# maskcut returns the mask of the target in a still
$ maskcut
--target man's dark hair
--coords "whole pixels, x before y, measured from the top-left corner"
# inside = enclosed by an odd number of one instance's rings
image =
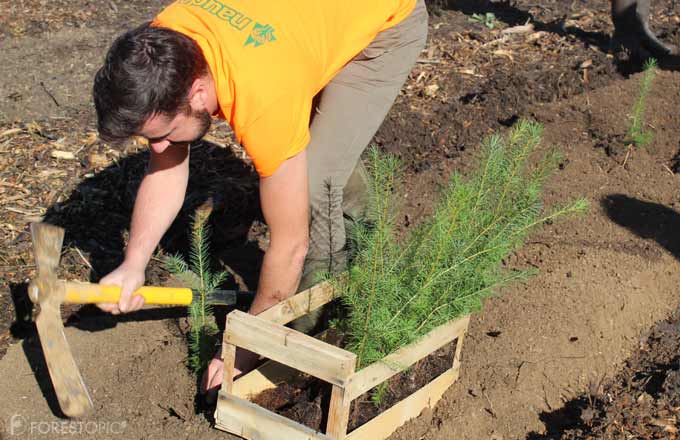
[[[115,40],[107,54],[104,66],[97,73],[94,80],[93,95],[98,121],[98,128],[101,138],[108,141],[123,141],[138,132],[149,117],[160,113],[172,117],[188,108],[188,95],[193,81],[207,73],[207,64],[200,48],[195,41],[179,32],[146,24],[124,33]]]

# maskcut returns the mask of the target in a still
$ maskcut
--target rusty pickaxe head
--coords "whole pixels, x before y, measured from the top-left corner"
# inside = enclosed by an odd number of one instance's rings
[[[65,296],[64,284],[58,281],[56,271],[60,258],[64,234],[64,229],[45,223],[31,223],[30,227],[37,270],[37,277],[31,281],[28,291],[30,299],[41,307],[36,320],[36,325],[44,355],[55,392],[61,409],[66,416],[71,417],[83,416],[93,408],[93,404],[75,361],[65,336],[60,308]]]

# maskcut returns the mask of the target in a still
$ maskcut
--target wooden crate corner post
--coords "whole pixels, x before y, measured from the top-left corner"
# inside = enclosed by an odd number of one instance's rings
[[[233,388],[234,380],[234,374],[236,350],[236,346],[227,342],[223,342],[222,346],[223,372],[223,379],[221,387],[221,391],[225,393],[231,393]]]

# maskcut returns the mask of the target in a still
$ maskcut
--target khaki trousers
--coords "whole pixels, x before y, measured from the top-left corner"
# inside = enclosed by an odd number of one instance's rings
[[[310,229],[310,245],[300,290],[308,287],[317,281],[309,275],[317,271],[337,272],[343,270],[346,264],[345,250],[346,234],[343,214],[354,219],[361,216],[366,196],[366,177],[360,157],[381,124],[395,100],[426,42],[428,14],[423,0],[418,0],[413,12],[399,24],[378,34],[372,43],[347,64],[321,92],[310,124],[311,140],[307,150],[309,166],[309,181],[311,210]]]

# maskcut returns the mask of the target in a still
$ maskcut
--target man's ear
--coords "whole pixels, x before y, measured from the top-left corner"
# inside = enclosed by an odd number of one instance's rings
[[[205,110],[212,114],[216,112],[218,108],[217,96],[216,95],[215,84],[210,74],[208,74],[194,80],[191,87],[189,95],[189,101],[191,108],[195,111]]]
[[[194,80],[191,87],[189,95],[189,102],[191,107],[194,111],[201,110],[206,110],[208,106],[208,94],[207,85],[203,76]]]

